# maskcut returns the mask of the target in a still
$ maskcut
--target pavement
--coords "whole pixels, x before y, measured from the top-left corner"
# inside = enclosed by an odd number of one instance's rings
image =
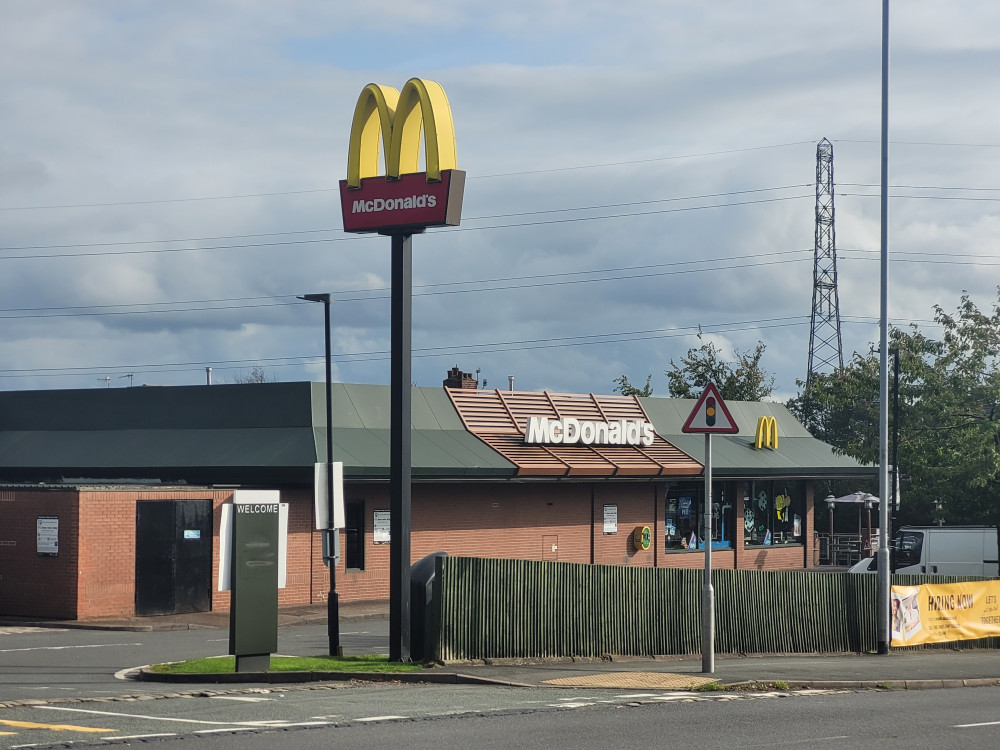
[[[736,655],[715,653],[712,673],[704,672],[702,655],[637,657],[608,655],[603,658],[499,659],[452,662],[425,666],[423,670],[401,674],[373,675],[369,673],[266,673],[223,675],[155,677],[146,673],[140,678],[183,683],[278,683],[356,679],[588,689],[605,688],[635,690],[698,690],[715,683],[728,690],[811,689],[928,689],[1000,685],[1000,649],[963,649],[957,643],[955,648],[899,649],[885,655],[851,653]],[[209,612],[129,619],[74,621],[0,617],[0,626],[23,626],[148,631],[229,627],[229,612]],[[326,604],[282,608],[279,612],[279,626],[326,622]],[[340,620],[383,619],[389,615],[386,602],[341,603]]]

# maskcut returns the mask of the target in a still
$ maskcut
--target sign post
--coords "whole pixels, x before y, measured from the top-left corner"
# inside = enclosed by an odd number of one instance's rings
[[[267,490],[236,490],[231,504],[223,504],[219,544],[220,557],[218,590],[231,590],[229,653],[235,656],[236,672],[264,672],[270,668],[270,655],[277,650],[278,620],[278,589],[285,586],[287,541],[287,505],[280,503],[280,492]]]
[[[410,661],[410,618],[411,382],[411,238],[428,227],[460,225],[466,173],[458,169],[452,112],[443,88],[437,82],[411,77],[401,90],[373,83],[364,87],[355,107],[348,152],[347,179],[340,182],[341,206],[345,232],[377,232],[391,237],[391,281],[390,532],[390,661]],[[386,174],[379,174],[380,143]],[[425,170],[419,169],[422,140]]]
[[[705,435],[703,538],[705,561],[701,605],[702,629],[702,673],[714,673],[714,637],[715,633],[714,610],[714,590],[712,582],[712,542],[713,532],[712,509],[712,459],[711,438],[713,433],[732,434],[740,431],[714,383],[708,383],[682,428],[683,433],[701,433]]]

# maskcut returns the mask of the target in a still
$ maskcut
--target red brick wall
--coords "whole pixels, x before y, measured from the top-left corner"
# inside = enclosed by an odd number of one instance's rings
[[[592,485],[594,489],[594,563],[599,564],[651,567],[662,560],[663,508],[657,506],[657,498],[662,496],[662,484],[639,483],[605,484]],[[649,526],[653,535],[649,550],[636,549],[632,541],[633,530],[641,526]],[[617,505],[618,529],[616,534],[603,534],[604,505]],[[588,562],[586,558],[573,562]],[[586,491],[581,486],[581,495]]]
[[[806,498],[805,502],[803,532],[806,545],[804,557],[804,567],[809,568],[815,567],[818,563],[818,539],[815,532],[815,505],[814,482],[806,481]]]
[[[663,481],[644,482],[485,483],[413,484],[411,524],[411,561],[441,550],[451,555],[552,560],[599,564],[699,568],[704,566],[704,552],[667,552],[663,550]],[[217,591],[221,505],[231,501],[232,491],[108,489],[80,491],[0,491],[0,614],[88,619],[134,615],[136,503],[148,500],[210,498],[214,510],[212,609],[228,610],[229,593]],[[281,500],[289,504],[287,587],[278,592],[280,606],[325,602],[329,588],[329,573],[322,561],[321,535],[314,530],[312,489],[282,490]],[[364,501],[364,570],[347,571],[342,559],[335,576],[341,602],[388,599],[390,544],[374,544],[373,512],[390,508],[387,484],[347,484],[347,499]],[[713,551],[713,568],[801,569],[811,553],[804,547],[743,548],[742,542],[742,482],[726,487],[734,492],[735,549]],[[35,552],[35,519],[40,514],[60,517],[60,556],[42,559]],[[649,524],[653,537],[649,551],[636,551],[630,541],[633,528]],[[617,505],[618,533],[603,534],[603,505]],[[805,530],[807,539],[813,540],[812,488],[808,486]]]
[[[443,484],[414,484],[411,493],[411,561],[415,562],[432,553],[443,551],[451,555],[525,559],[544,559],[587,563],[590,559],[590,484],[487,484],[471,488],[467,485]],[[342,560],[337,572],[337,592],[342,602],[384,599],[389,597],[389,544],[374,544],[373,516],[375,510],[390,509],[389,488],[384,485],[354,485],[347,488],[347,497],[365,502],[365,568],[361,571],[347,571]],[[318,552],[314,562],[316,601],[325,601],[328,575]]]
[[[282,490],[281,501],[288,504],[289,508],[286,563],[287,567],[286,587],[279,590],[279,606],[287,606],[313,603],[313,583],[310,567],[315,552],[322,568],[322,544],[321,537],[313,532],[314,527],[313,492],[309,490]]]
[[[146,491],[129,489],[85,490],[80,491],[80,552],[78,565],[79,597],[78,619],[133,617],[135,610],[136,503],[149,500],[194,499],[211,499],[213,503],[214,529],[213,538],[212,608],[216,609],[218,566],[218,533],[221,505],[232,497],[232,490],[215,491],[194,488]],[[228,594],[224,595],[228,608]]]
[[[784,547],[750,547],[745,549],[741,555],[739,565],[740,569],[773,570],[780,570],[801,569],[803,565],[803,546],[799,545]]]
[[[0,615],[76,619],[77,613],[78,504],[76,491],[27,491],[0,489],[0,600]],[[37,553],[37,516],[56,516],[59,520],[58,538],[59,552],[56,557],[42,556]]]

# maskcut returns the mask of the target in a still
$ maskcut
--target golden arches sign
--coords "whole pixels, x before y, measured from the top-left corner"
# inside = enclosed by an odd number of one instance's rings
[[[399,93],[395,88],[372,83],[364,88],[357,102],[352,123],[348,157],[348,187],[359,188],[362,179],[379,175],[379,142],[382,142],[387,178],[398,179],[400,175],[419,172],[420,137],[423,132],[427,181],[440,181],[442,171],[458,168],[454,126],[449,103],[442,87],[436,82],[412,77]]]
[[[398,91],[392,87],[371,83],[362,90],[355,108],[350,135],[346,180],[341,181],[341,200],[345,232],[380,231],[394,233],[420,231],[429,226],[455,226],[459,224],[464,193],[465,173],[457,169],[455,133],[449,102],[440,83],[413,77]],[[424,151],[425,171],[419,172],[421,143]],[[385,167],[385,175],[379,173],[380,155]]]
[[[772,416],[761,416],[758,420],[755,435],[755,448],[760,449],[763,447],[767,447],[773,450],[778,450],[778,431],[776,418]]]

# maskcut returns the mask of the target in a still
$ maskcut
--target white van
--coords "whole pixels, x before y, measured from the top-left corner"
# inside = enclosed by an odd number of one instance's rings
[[[903,526],[896,533],[890,551],[894,573],[901,574],[1000,577],[1000,558],[998,554],[998,527],[970,526]],[[877,569],[875,557],[863,559],[849,570],[853,573],[874,573]]]

